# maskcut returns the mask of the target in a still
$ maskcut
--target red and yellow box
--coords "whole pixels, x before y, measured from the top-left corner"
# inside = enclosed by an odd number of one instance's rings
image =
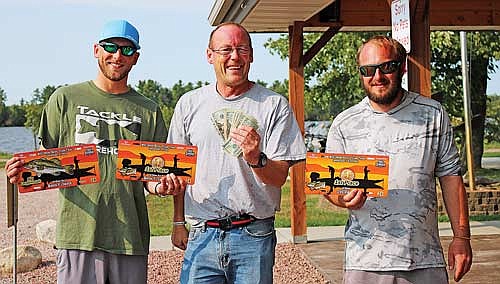
[[[186,145],[130,140],[119,140],[116,179],[139,181],[160,181],[161,177],[173,173],[177,176],[182,178],[189,184],[194,184],[195,178],[197,155],[197,147]]]
[[[314,194],[345,195],[355,188],[362,189],[370,197],[386,197],[388,192],[389,164],[389,157],[376,155],[348,154],[324,153],[318,153],[308,152],[306,158],[305,194]]]
[[[87,145],[82,145],[48,149],[30,152],[18,153],[14,154],[14,156],[22,158],[24,162],[23,169],[19,174],[20,181],[18,185],[20,193],[32,192],[37,191],[60,188],[72,187],[72,186],[96,183],[100,182],[100,176],[98,164],[98,157],[95,145],[89,144]]]

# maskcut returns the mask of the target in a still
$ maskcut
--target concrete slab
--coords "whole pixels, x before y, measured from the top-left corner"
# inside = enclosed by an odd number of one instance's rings
[[[459,283],[462,284],[498,284],[500,278],[498,275],[498,267],[500,267],[500,248],[498,244],[500,241],[500,235],[496,234],[492,235],[485,235],[473,236],[471,243],[473,250],[473,264],[470,270]],[[313,265],[333,284],[342,283],[344,251],[344,241],[332,240],[334,241],[313,242],[297,245],[304,253]],[[447,256],[447,252],[451,237],[442,237],[441,241],[444,251],[445,258]],[[450,283],[458,283],[453,280],[453,276],[451,271],[448,272]]]

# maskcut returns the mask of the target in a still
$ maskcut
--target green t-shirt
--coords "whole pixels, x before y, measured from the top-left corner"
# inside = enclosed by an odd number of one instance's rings
[[[43,148],[52,148],[83,144],[95,144],[99,153],[100,183],[60,189],[56,246],[61,249],[77,249],[90,251],[97,249],[117,254],[147,255],[149,250],[149,241],[150,233],[147,209],[142,182],[134,182],[115,179],[118,140],[123,139],[162,142],[166,141],[167,130],[160,110],[157,104],[132,90],[123,94],[110,94],[98,89],[92,81],[63,87],[56,90],[50,97],[42,113],[39,134]]]

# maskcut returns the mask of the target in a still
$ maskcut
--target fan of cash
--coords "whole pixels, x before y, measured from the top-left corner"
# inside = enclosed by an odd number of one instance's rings
[[[230,135],[231,129],[236,128],[240,126],[249,126],[258,131],[258,123],[256,119],[239,110],[225,108],[217,111],[213,113],[211,118],[212,122],[220,135],[223,139],[223,150],[229,154],[238,157],[242,154],[242,149],[236,144],[231,140]]]

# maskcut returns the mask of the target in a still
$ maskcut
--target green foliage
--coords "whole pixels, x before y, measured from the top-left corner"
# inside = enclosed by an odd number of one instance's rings
[[[359,76],[356,64],[356,55],[358,46],[365,40],[375,34],[373,33],[339,33],[328,42],[321,50],[304,68],[305,92],[305,120],[330,120],[343,110],[358,102],[364,96],[364,92],[359,82]],[[270,39],[263,45],[268,49],[271,54],[278,54],[282,60],[288,58],[288,35],[283,35],[275,40]],[[304,50],[308,50],[321,35],[317,33],[311,33],[304,36]]]
[[[21,105],[15,105],[7,106],[8,116],[6,120],[4,122],[3,126],[20,126],[24,125],[26,121],[26,117],[25,104],[22,100],[20,104]]]
[[[268,88],[279,94],[280,94],[287,98],[289,97],[288,89],[289,85],[289,80],[287,79],[282,80],[284,81],[275,80]]]
[[[485,150],[496,149],[500,149],[500,142],[490,142],[492,143],[488,143],[484,145]]]
[[[165,104],[160,104],[165,121],[168,127],[169,125],[174,111],[175,105],[181,96],[190,91],[201,87],[210,83],[206,82],[198,81],[195,83],[189,82],[186,84],[183,83],[182,80],[178,80],[172,87],[169,91],[169,95],[168,100]]]
[[[0,87],[0,126],[19,126],[23,125],[31,129],[34,133],[38,133],[40,118],[43,108],[52,94],[59,87],[48,85],[41,89],[35,89],[32,95],[32,99],[27,103],[22,100],[20,104],[6,107],[4,103],[6,96],[4,91]],[[190,82],[185,84],[180,80],[173,85],[171,89],[164,87],[159,83],[153,80],[139,81],[135,88],[140,93],[159,104],[167,126],[169,125],[176,103],[181,96],[185,93],[192,90],[208,84],[208,82],[203,82],[199,81],[195,83]]]
[[[458,32],[441,32],[431,32],[431,65],[432,87],[433,93],[441,93],[443,98],[442,102],[452,119],[459,127],[455,127],[455,132],[461,153],[462,165],[465,169],[466,165],[464,138],[464,110],[463,103],[462,68],[460,37]],[[467,32],[467,43],[470,91],[472,126],[472,137],[473,161],[475,166],[480,166],[483,153],[483,145],[486,133],[485,128],[487,124],[487,98],[486,94],[488,75],[496,70],[495,60],[500,59],[500,53],[499,32],[483,32]]]
[[[431,65],[432,87],[433,93],[442,92],[444,100],[443,103],[451,116],[463,119],[463,100],[462,69],[460,42],[459,32],[444,32],[440,31],[431,33]],[[471,91],[473,108],[480,108],[481,101],[485,101],[486,95],[486,89],[487,75],[494,72],[497,67],[494,61],[500,59],[500,44],[498,40],[500,34],[497,32],[486,32],[467,32],[468,56],[469,60]],[[480,114],[479,110],[473,114]]]
[[[488,96],[487,107],[487,116],[485,124],[485,142],[490,143],[497,142],[495,143],[500,143],[500,95],[492,95]]]
[[[0,153],[0,168],[2,168],[2,170],[5,166],[6,161],[12,157],[12,154],[1,152]]]
[[[359,80],[359,76],[356,64],[356,58],[357,48],[375,33],[366,32],[360,33],[347,33],[343,32],[334,36],[304,68],[305,92],[305,120],[331,120],[341,111],[355,104],[365,96]],[[473,127],[474,164],[479,165],[481,160],[485,121],[490,122],[486,124],[492,131],[485,133],[490,140],[494,139],[495,134],[499,133],[494,127],[497,120],[485,120],[486,114],[486,86],[489,74],[497,68],[494,61],[500,59],[500,49],[499,32],[482,32],[467,32],[469,56]],[[458,32],[431,32],[431,60],[432,92],[441,94],[443,98],[442,103],[457,125],[463,123],[463,96],[462,86],[460,40]],[[288,35],[283,35],[277,39],[268,39],[264,46],[268,49],[271,54],[277,54],[282,59],[286,59],[289,54]],[[317,32],[304,35],[304,51],[308,49],[321,36]],[[463,141],[463,134],[457,126],[459,141]],[[493,117],[499,117],[498,113],[492,113]]]
[[[26,116],[25,126],[30,128],[34,133],[38,133],[38,130],[40,122],[40,117],[44,106],[47,102],[49,98],[56,89],[61,86],[56,87],[54,86],[48,85],[41,90],[37,88],[34,91],[32,100],[26,104],[24,108]]]
[[[500,215],[478,215],[476,216],[470,216],[469,219],[471,221],[493,221],[500,220]],[[450,222],[449,217],[446,215],[442,215],[438,216],[438,222]]]
[[[0,159],[8,159],[12,157],[12,154],[8,153],[0,152]]]
[[[161,86],[161,84],[153,80],[140,80],[136,86],[136,90],[141,94],[149,98],[159,104],[162,103],[168,102],[168,101],[169,90],[168,89]]]
[[[359,79],[356,63],[356,56],[357,48],[366,40],[375,34],[368,32],[358,33],[354,32],[348,33],[343,32],[334,36],[304,68],[306,120],[330,120],[340,112],[359,101],[364,95]],[[458,32],[431,32],[431,61],[432,87],[433,93],[441,92],[444,98],[443,103],[448,111],[453,117],[463,118],[463,110],[460,41]],[[468,38],[471,62],[471,82],[473,90],[473,110],[481,115],[486,88],[487,74],[495,71],[494,59],[500,59],[499,32],[471,32],[467,34]],[[271,54],[276,54],[283,60],[288,58],[289,52],[288,35],[282,35],[277,39],[268,39],[264,45]],[[317,32],[304,35],[304,50],[308,49],[320,36]]]
[[[0,125],[5,125],[5,122],[8,118],[8,110],[5,104],[7,97],[5,92],[1,87],[0,89]]]
[[[488,178],[488,179],[500,182],[500,169],[488,168],[484,168],[482,169],[478,169],[475,173],[475,177],[480,176]]]
[[[321,195],[316,195],[312,194],[310,195],[306,195],[306,206],[307,226],[324,226],[345,225],[347,218],[347,210],[339,208],[329,202]],[[282,188],[281,206],[281,210],[276,213],[276,227],[291,227],[291,210],[290,187],[288,180]]]
[[[171,195],[165,198],[161,198],[151,195],[147,195],[146,199],[148,210],[151,235],[153,236],[170,235],[172,231],[173,209],[173,201]]]
[[[161,109],[166,124],[168,128],[177,102],[182,95],[192,90],[208,84],[208,82],[203,82],[199,81],[194,84],[191,82],[184,84],[181,79],[173,85],[171,89],[161,86],[161,84],[155,81],[152,80],[140,81],[136,87],[137,91],[147,97],[158,103]]]

